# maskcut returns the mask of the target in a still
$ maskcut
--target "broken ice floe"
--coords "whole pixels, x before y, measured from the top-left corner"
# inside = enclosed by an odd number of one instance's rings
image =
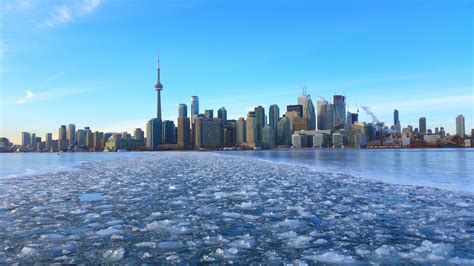
[[[474,216],[474,196],[468,193],[447,191],[425,187],[395,185],[338,174],[319,173],[313,169],[275,163],[240,157],[230,157],[209,153],[187,152],[145,153],[144,156],[118,160],[86,163],[77,171],[4,179],[0,179],[0,264],[27,263],[81,263],[90,264],[105,263],[142,264],[160,262],[165,264],[196,263],[269,263],[273,264],[290,263],[301,265],[317,263],[331,263],[474,264],[473,236]]]

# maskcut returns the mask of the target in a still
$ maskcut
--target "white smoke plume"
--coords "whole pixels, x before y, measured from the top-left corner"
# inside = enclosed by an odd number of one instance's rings
[[[372,123],[376,124],[380,122],[379,121],[375,115],[371,110],[370,107],[366,106],[361,106],[361,107],[366,113],[368,115],[372,117]]]

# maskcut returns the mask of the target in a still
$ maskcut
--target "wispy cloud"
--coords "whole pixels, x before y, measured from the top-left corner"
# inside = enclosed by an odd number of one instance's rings
[[[95,8],[99,7],[98,6],[101,2],[101,0],[85,0],[80,6],[82,12],[86,14],[92,12]]]
[[[102,0],[83,0],[79,2],[74,2],[71,4],[66,5],[66,4],[59,5],[54,7],[52,11],[49,13],[49,17],[45,20],[44,19],[43,25],[50,27],[53,27],[58,25],[65,24],[71,22],[76,18],[90,13],[96,9],[100,4]]]
[[[17,104],[23,104],[30,100],[31,99],[32,99],[35,94],[32,92],[27,90],[26,92],[26,96],[23,98],[16,101]]]
[[[26,10],[31,9],[33,6],[33,1],[31,0],[10,0],[12,1],[8,1],[2,2],[2,4],[0,6],[0,11],[5,12],[9,11]]]
[[[48,26],[53,26],[70,22],[72,19],[71,8],[65,5],[60,5],[62,6],[56,6],[52,12],[50,13],[50,17],[43,23]]]
[[[66,88],[53,89],[45,91],[32,93],[34,92],[28,90],[24,92],[27,94],[23,98],[17,99],[2,99],[0,103],[3,105],[8,105],[15,104],[20,105],[28,103],[33,103],[47,101],[73,95],[80,94],[96,90],[96,88],[74,88],[64,87]]]

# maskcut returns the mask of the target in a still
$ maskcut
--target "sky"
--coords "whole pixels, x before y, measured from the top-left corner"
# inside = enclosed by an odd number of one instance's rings
[[[393,109],[399,109],[402,128],[410,124],[418,128],[418,117],[426,116],[428,129],[443,126],[448,132],[455,133],[455,115],[464,114],[467,134],[474,126],[473,1],[404,0],[360,1],[289,1],[165,0],[67,0],[0,0],[0,135],[19,145],[22,130],[42,136],[51,131],[56,139],[59,125],[73,123],[78,129],[88,126],[93,130],[112,132],[132,131],[138,127],[145,128],[146,121],[156,116],[156,93],[154,89],[158,52],[161,63],[163,119],[176,120],[178,103],[190,104],[190,96],[199,95],[201,111],[226,107],[229,119],[244,116],[253,106],[278,104],[283,111],[290,104],[296,104],[304,85],[315,103],[321,97],[330,100],[335,93],[347,96],[347,111],[356,112],[358,106],[369,106],[380,121],[393,125]],[[360,107],[360,121],[372,122],[371,118]]]

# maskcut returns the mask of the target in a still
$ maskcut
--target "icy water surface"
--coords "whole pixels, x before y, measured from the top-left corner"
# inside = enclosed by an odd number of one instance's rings
[[[49,174],[0,179],[0,264],[19,262],[100,263],[217,263],[341,263],[433,263],[474,264],[473,236],[474,232],[474,196],[469,193],[447,191],[433,188],[397,185],[357,178],[342,174],[322,174],[311,168],[281,164],[244,157],[232,157],[209,153],[187,152],[165,152],[111,161],[89,162],[82,165],[80,171],[67,171]]]
[[[348,174],[354,176],[384,181],[395,184],[428,186],[443,189],[469,192],[474,194],[474,149],[470,148],[456,149],[436,149],[327,149],[305,150],[273,150],[251,151],[226,151],[221,153],[225,155],[243,156],[285,163],[310,166],[315,168],[319,171]]]

